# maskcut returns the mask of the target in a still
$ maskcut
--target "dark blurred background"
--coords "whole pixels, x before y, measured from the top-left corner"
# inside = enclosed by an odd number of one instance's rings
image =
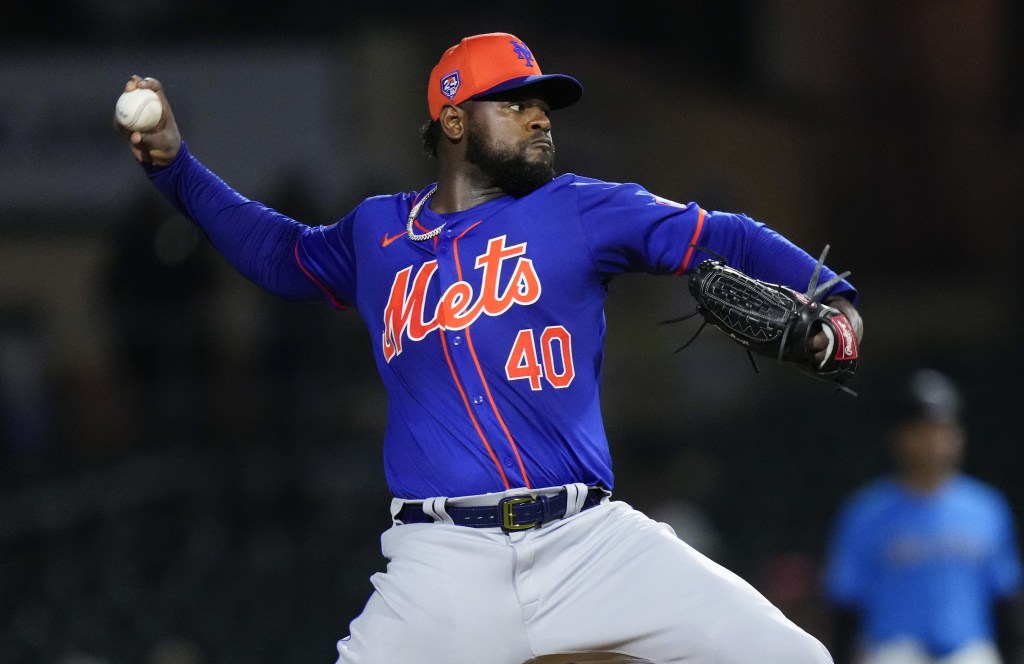
[[[0,663],[184,664],[335,661],[334,646],[372,591],[367,577],[384,566],[377,535],[390,524],[380,453],[385,398],[372,362],[370,344],[356,313],[277,301],[230,271],[196,231],[155,194],[112,125],[113,104],[131,73],[161,78],[192,152],[237,189],[309,224],[331,223],[367,195],[419,189],[433,179],[432,162],[421,154],[416,128],[426,119],[425,80],[443,50],[467,34],[500,30],[522,37],[546,71],[572,73],[587,87],[582,103],[554,115],[560,170],[616,181],[636,181],[665,198],[751,214],[815,254],[830,242],[832,267],[852,270],[867,328],[856,399],[766,361],[755,375],[743,353],[710,330],[682,354],[672,353],[695,328],[654,326],[693,308],[681,281],[643,276],[622,277],[611,287],[604,406],[618,477],[616,496],[675,525],[683,538],[742,575],[827,644],[832,630],[819,598],[820,565],[835,512],[848,492],[886,469],[884,407],[888,385],[910,367],[931,366],[948,372],[964,390],[970,436],[966,470],[1005,491],[1019,517],[1024,515],[1020,337],[1024,122],[1024,4],[1010,0],[721,0],[714,2],[321,3],[10,0],[0,30]]]

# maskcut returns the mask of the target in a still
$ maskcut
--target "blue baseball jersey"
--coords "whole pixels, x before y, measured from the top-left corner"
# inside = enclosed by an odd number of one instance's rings
[[[369,198],[335,224],[318,227],[305,226],[237,193],[204,167],[183,147],[173,164],[163,169],[148,169],[155,184],[188,216],[198,223],[225,257],[245,275],[268,290],[293,299],[325,298],[337,307],[357,310],[367,326],[389,402],[384,451],[386,479],[394,495],[408,499],[479,494],[521,487],[543,487],[579,482],[613,488],[614,478],[599,402],[605,328],[604,301],[610,280],[624,271],[677,275],[708,256],[702,247],[724,256],[732,266],[765,280],[805,289],[817,261],[764,225],[743,215],[706,211],[694,203],[680,204],[655,196],[636,184],[617,184],[566,174],[520,198],[504,196],[458,213],[438,214],[424,206],[416,222],[416,234],[445,225],[436,237],[418,242],[407,237],[407,220],[415,203],[430,190]],[[854,300],[855,289],[845,280],[832,289]],[[825,267],[821,282],[835,275]]]
[[[1011,513],[1003,497],[989,486],[961,474],[930,495],[912,494],[895,479],[887,478],[868,485],[852,497],[841,512],[831,546],[826,576],[827,593],[832,601],[859,611],[863,635],[871,644],[906,638],[917,640],[936,656],[944,656],[971,642],[994,638],[992,604],[998,599],[1015,593],[1021,588],[1021,568]]]

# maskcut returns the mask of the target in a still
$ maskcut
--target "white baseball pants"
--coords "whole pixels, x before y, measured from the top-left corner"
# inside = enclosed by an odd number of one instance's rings
[[[529,530],[506,533],[497,528],[479,529],[441,523],[398,525],[382,534],[383,554],[390,560],[386,571],[370,578],[376,590],[362,614],[350,624],[350,635],[338,643],[339,664],[581,664],[585,662],[652,662],[659,664],[827,664],[833,662],[823,645],[788,620],[749,584],[679,540],[669,526],[655,522],[623,502],[607,501],[584,512]]]

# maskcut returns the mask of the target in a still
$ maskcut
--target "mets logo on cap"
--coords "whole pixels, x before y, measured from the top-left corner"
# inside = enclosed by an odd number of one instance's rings
[[[461,82],[459,72],[459,70],[456,70],[443,77],[440,81],[441,92],[450,100],[454,99],[459,89]]]
[[[532,68],[535,66],[533,65],[534,58],[530,50],[522,42],[517,39],[510,40],[511,45],[512,44],[514,52],[519,60],[525,60],[525,66]]]

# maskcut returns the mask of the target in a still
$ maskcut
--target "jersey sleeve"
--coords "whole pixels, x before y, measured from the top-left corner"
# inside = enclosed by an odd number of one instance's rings
[[[299,239],[295,246],[295,258],[304,274],[318,287],[329,302],[339,309],[356,303],[356,264],[353,237],[353,228],[359,207],[344,218],[332,225],[309,228]]]
[[[636,271],[680,275],[707,258],[724,258],[729,265],[759,279],[788,286],[801,291],[805,290],[818,260],[763,223],[741,214],[705,210],[695,203],[682,204],[654,195],[637,184],[617,184],[577,177],[574,183],[581,223],[598,267],[610,276],[620,273]],[[842,295],[855,303],[858,295],[852,284],[844,280],[831,288],[827,295]],[[825,265],[820,274],[819,283],[824,283],[837,275]]]
[[[799,291],[805,291],[819,259],[811,255],[763,223],[754,220],[743,214],[710,211],[698,244],[702,247],[696,251],[692,264],[711,258],[716,258],[715,254],[725,257],[729,265],[755,278],[772,283],[782,284]],[[857,303],[857,290],[845,278],[829,289],[825,296],[841,295],[853,303]],[[817,283],[824,284],[838,275],[825,264],[821,270]]]
[[[825,593],[828,600],[834,604],[848,608],[856,608],[863,600],[865,593],[864,584],[871,575],[868,566],[871,558],[867,549],[870,531],[866,522],[865,510],[856,502],[850,502],[840,513],[828,548],[824,580]]]
[[[178,210],[201,228],[214,246],[236,270],[252,281],[275,294],[292,300],[311,300],[320,297],[320,289],[295,259],[298,240],[310,231],[309,227],[241,195],[201,164],[189,151],[184,141],[175,160],[165,168],[146,167],[147,174],[156,187]]]
[[[996,496],[994,508],[996,523],[996,540],[994,549],[986,567],[987,575],[994,597],[1006,597],[1022,591],[1022,565],[1018,548],[1012,513],[1002,496]]]
[[[699,239],[706,213],[695,204],[681,204],[655,196],[638,185],[609,183],[576,176],[573,183],[582,230],[598,268],[609,276],[629,272],[645,272],[665,274],[680,274],[688,268],[694,252],[688,248]]]

